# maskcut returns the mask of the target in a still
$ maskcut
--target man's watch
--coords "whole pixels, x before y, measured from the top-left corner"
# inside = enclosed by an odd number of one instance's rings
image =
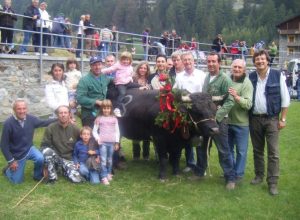
[[[283,122],[286,122],[286,119],[285,118],[281,118],[282,123]]]

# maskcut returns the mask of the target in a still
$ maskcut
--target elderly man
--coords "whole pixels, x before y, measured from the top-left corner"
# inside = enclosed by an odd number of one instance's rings
[[[53,119],[49,120],[41,120],[34,116],[27,113],[27,102],[23,99],[17,99],[13,104],[13,108],[14,114],[7,119],[4,123],[0,146],[4,156],[8,163],[7,167],[3,169],[3,172],[8,179],[13,183],[17,184],[23,182],[24,176],[25,165],[27,160],[32,160],[34,163],[34,171],[33,178],[36,180],[40,180],[43,176],[43,168],[44,158],[40,151],[33,145],[33,137],[35,128],[48,126],[51,122],[55,121]]]
[[[218,151],[219,157],[219,162],[223,170],[224,175],[226,183],[226,189],[231,190],[235,189],[235,180],[236,180],[233,161],[230,150],[228,142],[228,114],[234,105],[234,100],[232,96],[228,92],[229,88],[232,86],[232,82],[220,68],[221,64],[221,58],[219,54],[215,52],[211,52],[207,57],[207,65],[209,74],[206,77],[203,88],[203,92],[206,92],[212,95],[219,98],[218,104],[218,109],[216,115],[216,119],[219,126],[219,134],[212,137],[214,141]],[[198,152],[198,174],[200,177],[204,176],[207,165],[207,138],[204,138],[204,146],[199,147]]]
[[[81,182],[83,179],[80,175],[72,159],[73,152],[75,143],[79,140],[80,134],[80,130],[76,125],[72,124],[70,118],[71,114],[68,106],[59,106],[56,112],[57,113],[58,121],[48,126],[45,131],[43,139],[41,145],[41,150],[44,156],[48,172],[48,182],[54,183],[58,178],[57,172],[57,168],[62,168],[64,176],[65,176],[71,181],[75,183]]]
[[[90,72],[86,75],[80,79],[77,88],[77,101],[81,106],[81,110],[82,110],[81,114],[82,126],[88,126],[93,128],[95,118],[96,118],[99,108],[102,102],[106,98],[107,92],[107,87],[110,81],[110,80],[105,74],[101,74],[102,60],[100,56],[95,56],[90,59]]]
[[[244,175],[245,168],[246,164],[248,147],[249,127],[249,115],[248,113],[252,106],[253,87],[251,82],[246,75],[246,62],[242,59],[237,59],[232,62],[231,69],[232,74],[231,77],[233,84],[229,89],[229,93],[234,97],[235,103],[228,116],[229,122],[228,140],[234,164],[234,168],[236,176],[237,181],[241,181]]]
[[[176,76],[175,83],[173,87],[182,90],[186,90],[191,93],[200,92],[202,92],[202,90],[204,82],[206,76],[204,72],[195,68],[194,58],[192,53],[188,52],[181,54],[180,61],[177,60],[176,55],[176,53],[173,57],[174,52],[172,55],[172,58],[176,59],[176,63],[177,69],[181,70],[180,69],[180,63],[181,61],[183,66],[183,70],[181,73],[177,73]],[[195,167],[194,153],[191,145],[189,145],[185,147],[186,164],[186,168],[184,168],[183,172],[188,172]]]
[[[284,77],[280,72],[269,67],[270,59],[267,51],[262,50],[254,53],[253,58],[253,62],[257,70],[249,74],[249,77],[254,87],[253,100],[253,105],[250,117],[250,134],[253,147],[255,173],[255,177],[250,183],[254,185],[261,183],[264,177],[264,155],[265,141],[267,144],[267,156],[268,160],[267,169],[267,181],[269,189],[269,193],[272,195],[277,195],[278,193],[277,185],[279,176],[279,148],[278,143],[279,135],[279,131],[286,126],[286,119],[289,103],[290,105],[290,98]]]

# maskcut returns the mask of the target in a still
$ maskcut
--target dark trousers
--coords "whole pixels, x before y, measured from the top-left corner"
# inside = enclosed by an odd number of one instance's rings
[[[9,30],[1,28],[1,43],[5,43],[10,44],[13,42],[13,30]]]
[[[218,122],[219,128],[220,133],[212,137],[214,141],[218,151],[219,162],[221,167],[222,167],[224,175],[226,182],[233,181],[235,181],[235,173],[233,160],[228,142],[228,130],[227,117],[220,122]],[[200,146],[197,150],[197,166],[196,170],[198,171],[198,175],[203,176],[207,167],[207,149],[208,137],[204,137],[204,141],[203,145],[205,146]]]
[[[279,137],[278,122],[278,117],[264,117],[252,116],[250,119],[250,134],[253,147],[255,175],[262,178],[264,177],[264,167],[265,169],[264,155],[265,141],[267,145],[267,180],[268,184],[277,184],[279,175],[279,150],[278,141]]]
[[[49,42],[48,37],[51,36],[46,33],[50,33],[49,32],[48,28],[43,28],[42,33],[42,53],[46,53],[46,46],[48,46],[48,40]],[[39,48],[41,45],[40,39],[41,37],[41,32],[40,34],[41,28],[39,27],[35,28],[37,29],[35,30],[39,32],[40,33],[35,33],[34,36],[35,40],[34,40],[36,47],[34,48],[35,52],[40,52],[40,48]]]
[[[76,57],[79,58],[82,53],[82,49],[85,49],[83,48],[82,47],[82,39],[83,35],[79,34],[77,36],[77,46],[76,53]]]

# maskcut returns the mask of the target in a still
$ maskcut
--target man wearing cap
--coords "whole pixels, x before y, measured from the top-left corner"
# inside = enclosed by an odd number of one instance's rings
[[[102,102],[106,97],[107,91],[107,87],[110,81],[110,80],[105,74],[101,74],[102,64],[102,60],[100,56],[95,56],[90,59],[90,71],[88,74],[81,78],[77,87],[77,101],[81,106],[81,115],[82,125],[85,126],[93,127],[94,121],[97,115],[98,110]]]

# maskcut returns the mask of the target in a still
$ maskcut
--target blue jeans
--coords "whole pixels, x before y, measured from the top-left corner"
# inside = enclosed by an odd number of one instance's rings
[[[60,36],[54,35],[53,38],[54,36],[53,46],[56,47],[64,48],[65,46],[65,40],[64,36]],[[63,35],[63,33],[58,34],[61,35]]]
[[[127,90],[128,89],[135,88],[139,88],[140,86],[139,84],[131,82],[130,82],[126,84],[122,84],[116,85],[116,87],[118,91],[118,96],[116,102],[116,107],[120,109],[122,109],[122,102],[126,94]]]
[[[20,47],[20,51],[21,53],[26,52],[27,52],[27,45],[29,44],[32,37],[32,32],[26,32],[25,30],[24,34],[23,43],[22,41],[22,46]]]
[[[107,56],[109,52],[109,42],[102,41],[101,43],[103,46],[101,50],[102,52],[102,59],[105,59]]]
[[[219,161],[221,167],[222,167],[225,179],[226,182],[233,181],[236,179],[235,174],[233,160],[231,156],[231,154],[228,142],[228,130],[227,117],[220,122],[218,122],[219,127],[219,131],[220,133],[212,137],[214,141],[218,151]],[[203,176],[207,167],[207,147],[208,137],[204,137],[204,146],[199,146],[197,150],[197,167],[198,175]]]
[[[100,175],[101,179],[106,178],[108,174],[111,174],[112,172],[112,160],[114,148],[114,143],[104,143],[99,146],[100,157],[100,163],[101,171]]]
[[[99,174],[96,170],[89,170],[85,163],[81,162],[80,161],[80,166],[79,171],[80,175],[84,177],[86,179],[90,181],[90,183],[95,184],[96,184],[100,183]]]
[[[193,146],[190,144],[188,144],[185,148],[186,165],[188,167],[189,167],[193,168],[195,165],[194,153]]]
[[[228,141],[231,152],[231,155],[233,160],[235,172],[237,177],[243,177],[245,169],[247,157],[248,144],[249,134],[249,126],[245,126],[229,125],[228,136]],[[236,153],[235,150],[235,145],[236,147]]]
[[[27,159],[28,160],[32,160],[34,163],[34,171],[33,178],[36,180],[40,180],[43,176],[43,170],[44,158],[42,153],[37,149],[33,146],[32,146],[29,151],[27,155],[22,159],[17,161],[18,163],[18,169],[15,171],[13,171],[8,168],[5,172],[5,173],[7,177],[12,183],[17,184],[22,183],[24,179],[24,172]]]

